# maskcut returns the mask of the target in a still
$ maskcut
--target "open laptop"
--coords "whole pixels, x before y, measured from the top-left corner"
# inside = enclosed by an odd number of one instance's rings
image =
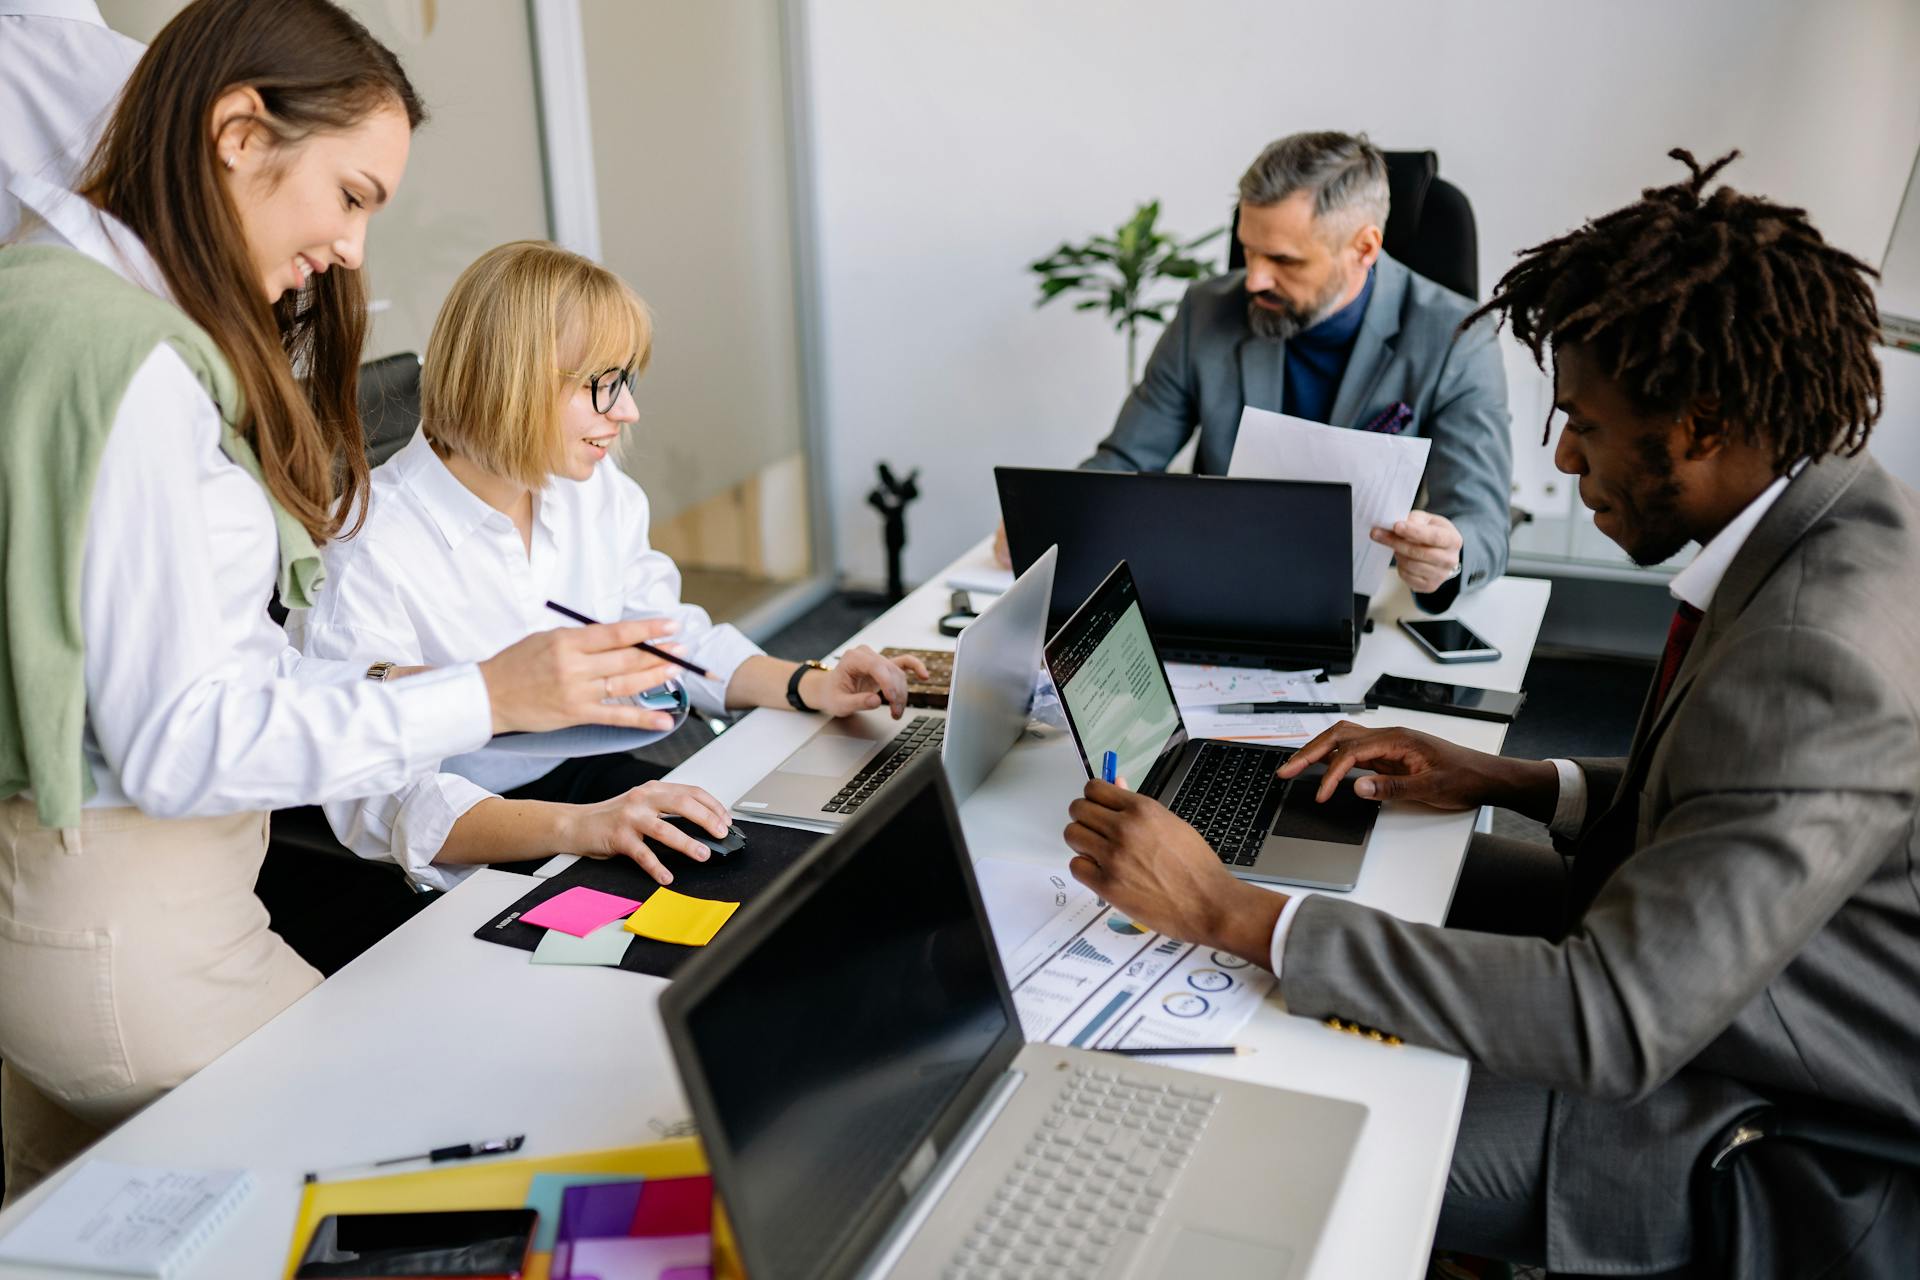
[[[710,946],[685,964],[659,1001],[660,1015],[747,1274],[758,1280],[876,1277],[1072,1276],[1286,1280],[1306,1272],[1367,1112],[1357,1104],[1189,1073],[1090,1050],[1026,1043],[991,936],[949,786],[931,759],[912,763],[855,820],[805,854]]]
[[[900,722],[884,710],[831,720],[733,804],[734,812],[747,817],[778,817],[829,831],[847,820],[917,753],[939,751],[957,796],[964,800],[982,782],[1025,729],[1035,681],[1041,668],[1046,619],[1055,570],[1056,551],[1048,547],[1018,579],[959,635],[954,658],[946,711],[909,710]]]
[[[1367,607],[1354,593],[1350,488],[1347,484],[1195,475],[995,467],[995,476],[1013,567],[1021,571],[1046,548],[1058,544],[1058,560],[1048,627],[1050,635],[1104,578],[1116,560],[1127,559],[1155,609],[1155,635],[1170,660],[1245,666],[1350,668]]]
[[[1314,798],[1326,768],[1317,764],[1292,781],[1273,776],[1293,748],[1188,737],[1128,565],[1122,561],[1046,645],[1046,659],[1089,776],[1096,776],[1108,750],[1117,754],[1117,777],[1137,791],[1157,799],[1199,831],[1234,874],[1246,879],[1348,891],[1356,883],[1379,804],[1356,796],[1346,780],[1324,805]]]

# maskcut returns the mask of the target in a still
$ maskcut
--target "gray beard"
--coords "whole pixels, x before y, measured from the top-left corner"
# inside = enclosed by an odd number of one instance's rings
[[[1265,339],[1286,340],[1320,323],[1338,309],[1345,282],[1340,281],[1333,284],[1326,296],[1316,302],[1314,307],[1304,311],[1287,302],[1283,311],[1271,310],[1258,304],[1250,293],[1246,305],[1250,328],[1256,337]]]

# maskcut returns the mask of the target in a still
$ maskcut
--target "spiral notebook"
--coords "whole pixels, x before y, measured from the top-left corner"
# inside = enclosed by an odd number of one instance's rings
[[[251,1176],[244,1170],[192,1171],[134,1167],[95,1160],[88,1162],[58,1186],[25,1221],[0,1238],[0,1263],[23,1263],[108,1274],[168,1278],[176,1276],[201,1253],[251,1191]]]

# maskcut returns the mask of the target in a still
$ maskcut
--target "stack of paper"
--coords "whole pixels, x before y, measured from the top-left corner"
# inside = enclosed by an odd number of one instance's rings
[[[1423,437],[1404,437],[1330,426],[1250,407],[1244,408],[1228,472],[1231,476],[1350,484],[1353,492],[1353,591],[1370,596],[1378,593],[1390,564],[1391,550],[1369,537],[1374,527],[1389,527],[1412,511],[1426,467],[1431,442]]]

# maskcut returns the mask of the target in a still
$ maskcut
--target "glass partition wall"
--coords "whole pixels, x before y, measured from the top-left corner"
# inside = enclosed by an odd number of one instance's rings
[[[662,0],[342,0],[404,63],[431,115],[413,141],[406,184],[369,230],[367,270],[375,314],[366,359],[423,348],[444,295],[462,269],[489,247],[516,238],[553,238],[620,273],[652,307],[657,329],[652,365],[638,387],[639,422],[629,428],[619,460],[650,495],[653,542],[680,563],[686,598],[762,636],[826,594],[829,563],[809,427],[810,386],[801,326],[805,255],[801,95],[793,90],[788,6],[777,0],[709,4]],[[101,12],[113,28],[148,42],[186,0],[101,0]]]

